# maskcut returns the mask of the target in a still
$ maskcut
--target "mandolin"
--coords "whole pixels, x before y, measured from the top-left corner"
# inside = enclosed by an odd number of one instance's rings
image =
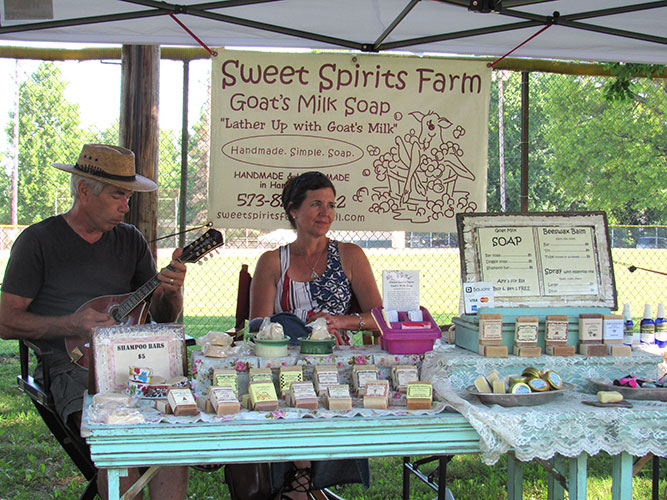
[[[127,294],[101,296],[84,303],[77,311],[92,309],[110,314],[119,325],[136,325],[145,323],[148,314],[149,304],[146,300],[159,285],[158,274],[154,276],[135,291]],[[182,263],[194,263],[198,261],[210,252],[223,244],[223,238],[221,233],[214,229],[209,229],[206,233],[184,248],[182,253],[177,260]],[[84,368],[89,368],[89,339],[82,337],[65,337],[66,348],[72,362]]]

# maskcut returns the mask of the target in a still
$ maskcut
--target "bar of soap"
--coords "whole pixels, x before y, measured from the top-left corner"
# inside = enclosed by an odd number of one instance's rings
[[[327,386],[324,398],[329,410],[341,410],[343,411],[352,409],[352,401],[348,384],[338,384]]]
[[[197,415],[199,411],[193,395],[190,389],[186,388],[170,388],[167,397],[170,406],[174,415],[179,416],[190,416]]]
[[[623,395],[616,391],[599,391],[597,394],[597,398],[600,403],[615,403],[619,402],[623,400]]]
[[[479,393],[493,393],[492,389],[487,380],[484,376],[480,376],[475,379],[474,384]]]
[[[505,381],[501,379],[497,379],[492,382],[492,387],[494,395],[495,394],[502,394],[506,393],[506,385]]]
[[[281,366],[279,374],[279,380],[281,395],[284,398],[287,394],[290,388],[290,385],[294,382],[302,382],[304,379],[303,374],[303,370],[301,365],[294,365],[292,366]]]
[[[431,382],[419,381],[410,381],[406,390],[406,402],[408,410],[431,409],[433,396],[432,386]]]
[[[292,382],[286,399],[289,405],[297,408],[313,410],[318,410],[318,399],[314,389],[313,383],[310,381],[302,381],[300,382]]]
[[[275,387],[272,382],[254,382],[249,385],[250,403],[251,408],[256,411],[272,411],[278,409],[278,401]]]
[[[228,386],[212,386],[209,391],[210,400],[213,408],[218,416],[228,414],[236,413],[240,411],[240,404],[232,387]]]
[[[388,380],[373,380],[367,382],[365,386],[363,400],[364,408],[385,409],[388,407],[389,395],[389,384]]]

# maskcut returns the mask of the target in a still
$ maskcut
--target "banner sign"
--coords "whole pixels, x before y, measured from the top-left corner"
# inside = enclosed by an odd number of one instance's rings
[[[216,226],[264,229],[289,227],[280,200],[283,185],[289,177],[315,169],[329,176],[337,190],[335,230],[396,230],[448,232],[456,231],[455,213],[485,211],[488,121],[491,71],[484,62],[462,61],[431,57],[337,53],[303,53],[261,52],[220,49],[212,64],[211,161],[209,196],[209,217]]]

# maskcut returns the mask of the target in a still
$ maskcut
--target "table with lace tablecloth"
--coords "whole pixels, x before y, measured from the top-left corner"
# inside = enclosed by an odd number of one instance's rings
[[[631,499],[632,456],[642,456],[650,452],[659,457],[667,455],[667,430],[663,424],[667,415],[667,403],[658,401],[632,401],[633,408],[602,408],[585,405],[582,400],[596,401],[596,394],[588,378],[611,379],[630,374],[656,378],[663,374],[665,367],[662,356],[638,351],[627,357],[587,357],[583,356],[524,358],[513,356],[506,358],[486,358],[460,348],[450,348],[427,353],[422,366],[422,377],[432,381],[437,396],[462,414],[479,433],[483,461],[492,465],[508,450],[520,461],[549,460],[558,457],[570,457],[578,461],[574,466],[570,463],[570,498],[585,498],[585,483],[573,481],[577,475],[585,477],[585,454],[593,455],[603,451],[614,456],[614,480],[613,499]],[[574,387],[546,404],[528,407],[502,407],[498,405],[487,406],[466,390],[480,374],[485,375],[495,369],[503,376],[519,373],[527,366],[555,370]]]

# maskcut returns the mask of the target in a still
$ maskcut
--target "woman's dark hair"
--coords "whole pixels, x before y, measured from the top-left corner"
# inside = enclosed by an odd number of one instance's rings
[[[291,208],[298,209],[306,198],[306,194],[308,190],[316,190],[324,188],[331,188],[335,196],[336,192],[334,185],[326,175],[317,171],[310,171],[288,179],[283,188],[281,199],[283,207],[291,226],[296,229],[295,220],[290,213]]]

